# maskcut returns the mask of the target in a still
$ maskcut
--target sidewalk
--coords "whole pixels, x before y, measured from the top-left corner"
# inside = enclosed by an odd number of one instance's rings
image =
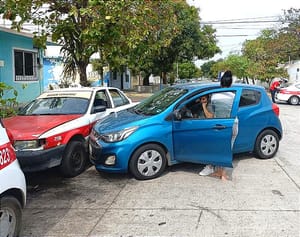
[[[137,91],[125,91],[125,94],[134,102],[138,102],[146,98],[150,97],[153,93],[135,92]]]

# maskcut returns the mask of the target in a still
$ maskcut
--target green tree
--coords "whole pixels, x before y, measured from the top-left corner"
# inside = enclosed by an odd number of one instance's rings
[[[17,96],[18,94],[16,90],[12,87],[2,82],[0,82],[0,117],[2,118],[11,116],[15,114],[15,109],[18,104],[17,101]]]
[[[217,62],[212,60],[210,61],[209,61],[201,65],[201,70],[203,74],[203,76],[207,78],[211,78],[211,79],[215,77],[215,76],[212,71],[212,69],[213,65],[217,63]]]
[[[254,40],[250,40],[245,42],[242,50],[244,58],[245,56],[249,61],[249,65],[247,73],[251,78],[265,81],[269,81],[275,77],[284,77],[288,74],[285,69],[281,67],[279,67],[280,59],[278,52],[274,51],[276,47],[277,43],[277,32],[274,30],[264,30],[258,38]]]
[[[189,61],[188,61],[186,62],[185,62],[178,64],[178,70],[179,78],[184,79],[199,78],[201,75],[201,70],[198,68],[196,66],[193,62]]]
[[[291,8],[289,9],[284,11],[284,15],[281,19],[283,27],[279,29],[278,38],[278,47],[277,51],[281,54],[280,55],[281,60],[286,62],[292,60],[298,60],[300,57],[300,9]]]
[[[174,12],[173,16],[176,20],[176,24],[173,28],[175,29],[172,36],[164,35],[158,39],[162,41],[168,40],[171,44],[159,45],[156,49],[148,51],[151,55],[140,62],[143,66],[142,70],[146,72],[149,76],[152,73],[163,77],[163,83],[166,83],[166,77],[167,73],[172,72],[173,64],[182,62],[191,61],[204,58],[211,57],[216,53],[220,52],[220,49],[216,46],[215,30],[210,26],[201,27],[200,24],[199,12],[195,7],[189,6],[184,0],[178,0],[169,5],[170,12]]]
[[[159,7],[159,2],[154,1],[134,0],[121,1],[117,0],[95,0],[91,1],[87,0],[72,1],[50,0],[21,0],[17,1],[11,0],[0,0],[0,14],[3,13],[4,18],[12,20],[14,28],[20,29],[24,23],[29,22],[35,25],[39,26],[39,32],[35,32],[35,43],[41,47],[45,47],[46,38],[51,36],[53,41],[62,45],[62,51],[64,54],[65,67],[64,72],[66,76],[74,76],[77,70],[79,72],[81,85],[88,85],[86,72],[86,68],[90,60],[91,55],[99,51],[103,61],[107,61],[113,67],[120,67],[126,64],[127,60],[126,56],[129,51],[133,49],[149,35],[154,36],[158,27],[157,21],[151,17],[156,16],[152,11],[154,7]],[[164,16],[170,14],[161,14],[159,17],[164,20]],[[162,3],[169,2],[164,0]],[[164,30],[160,27],[160,31]]]

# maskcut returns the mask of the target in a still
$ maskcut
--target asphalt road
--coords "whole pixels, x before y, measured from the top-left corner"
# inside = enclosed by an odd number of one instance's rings
[[[228,170],[232,180],[224,181],[211,177],[201,177],[197,174],[203,166],[192,164],[181,164],[168,168],[162,176],[156,179],[147,181],[138,181],[129,175],[113,174],[99,174],[92,166],[79,176],[71,179],[64,179],[59,177],[55,169],[46,172],[27,174],[28,192],[27,205],[24,212],[21,236],[48,237],[79,237],[96,236],[101,237],[116,236],[120,237],[147,236],[184,236],[207,237],[214,236],[265,237],[286,236],[295,237],[300,236],[300,125],[300,106],[293,106],[285,104],[280,104],[280,115],[284,131],[284,135],[277,155],[274,159],[264,160],[255,159],[251,155],[235,156],[234,161],[234,169]]]

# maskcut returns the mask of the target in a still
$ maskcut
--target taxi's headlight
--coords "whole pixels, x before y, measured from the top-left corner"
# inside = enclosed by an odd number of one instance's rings
[[[42,140],[30,140],[26,141],[16,141],[14,142],[14,146],[15,150],[39,150],[43,149],[43,144],[46,143]]]
[[[121,141],[127,138],[128,137],[138,129],[138,126],[134,126],[136,127],[127,128],[120,131],[112,132],[113,133],[100,134],[100,139],[104,141],[109,143]]]

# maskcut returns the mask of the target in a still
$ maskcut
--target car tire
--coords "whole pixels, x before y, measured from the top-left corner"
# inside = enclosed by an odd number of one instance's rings
[[[87,163],[87,153],[84,146],[83,142],[77,141],[71,141],[67,146],[64,152],[62,162],[60,166],[60,170],[61,174],[65,177],[70,178],[74,177],[80,174],[85,170]]]
[[[15,236],[19,236],[20,230],[21,230],[22,216],[22,207],[19,201],[15,197],[11,196],[5,196],[0,198],[0,236],[10,236],[14,237]]]
[[[295,96],[291,96],[288,101],[290,103],[288,104],[294,105],[298,105],[299,103],[299,97]]]
[[[272,130],[267,129],[260,133],[256,139],[254,152],[258,158],[263,159],[269,159],[273,157],[274,157],[278,150],[279,146],[279,137],[277,133]]]
[[[161,175],[163,172],[166,166],[166,154],[163,148],[160,146],[156,144],[147,144],[137,149],[133,154],[131,158],[129,163],[129,167],[130,171],[136,179],[141,180],[147,180],[155,178]]]

